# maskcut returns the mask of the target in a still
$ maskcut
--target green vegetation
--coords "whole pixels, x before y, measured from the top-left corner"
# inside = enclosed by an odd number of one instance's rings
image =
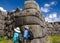
[[[11,39],[6,38],[8,37],[0,36],[0,37],[0,43],[13,43],[13,40]],[[22,33],[20,36],[20,41],[22,38]]]
[[[51,41],[51,43],[60,43],[60,35],[55,35],[57,36],[49,36],[49,37]],[[0,37],[0,43],[13,43],[12,39],[9,39],[5,37]]]
[[[0,37],[0,43],[13,43],[12,39],[9,39],[5,37]]]
[[[57,36],[50,36],[51,43],[60,43],[60,35],[55,35]]]

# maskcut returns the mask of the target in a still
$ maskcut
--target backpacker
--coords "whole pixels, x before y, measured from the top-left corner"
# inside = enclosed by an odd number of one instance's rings
[[[33,40],[34,37],[32,32],[29,30],[28,36],[29,35],[28,39],[31,40]]]

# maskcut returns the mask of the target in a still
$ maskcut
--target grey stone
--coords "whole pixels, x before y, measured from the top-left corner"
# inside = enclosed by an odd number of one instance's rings
[[[4,20],[0,20],[0,24],[5,24],[7,22]]]

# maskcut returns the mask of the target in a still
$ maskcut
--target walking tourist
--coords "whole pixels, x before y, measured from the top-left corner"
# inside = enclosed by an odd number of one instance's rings
[[[15,31],[13,37],[13,42],[16,43],[21,43],[20,40],[20,36],[21,32],[19,27],[17,27],[13,30]]]

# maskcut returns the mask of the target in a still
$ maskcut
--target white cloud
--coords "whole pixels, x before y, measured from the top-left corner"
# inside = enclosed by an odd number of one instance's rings
[[[57,3],[54,1],[49,4],[51,5],[55,5]]]
[[[45,21],[52,22],[52,21],[49,17],[45,17]]]
[[[49,14],[49,18],[56,18],[57,17],[57,13],[51,13],[53,14]]]
[[[50,4],[45,4],[44,7],[50,7]]]
[[[46,13],[50,11],[49,8],[47,8],[41,7],[41,11]]]
[[[6,10],[2,7],[0,7],[0,10],[6,12]]]
[[[55,12],[56,13],[52,13],[45,17],[45,21],[52,22],[60,21],[60,17],[57,17],[57,13]]]
[[[54,1],[49,3],[47,3],[43,5],[45,6],[41,7],[41,11],[45,13],[49,12],[51,10],[51,6],[54,5],[56,5],[56,2]]]
[[[15,10],[12,10],[13,13]]]

